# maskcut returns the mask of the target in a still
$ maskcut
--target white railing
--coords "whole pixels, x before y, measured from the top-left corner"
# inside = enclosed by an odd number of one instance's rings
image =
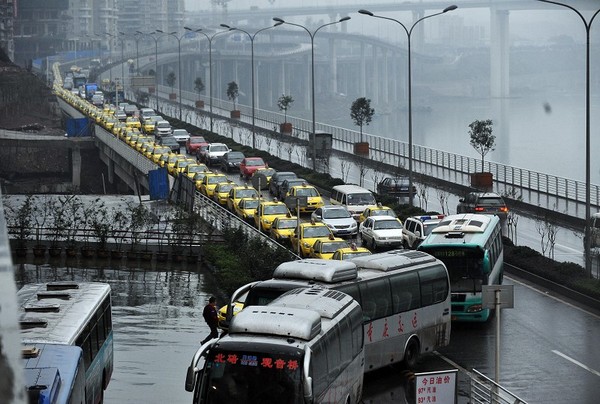
[[[492,380],[476,370],[474,368],[470,376],[470,402],[476,404],[527,404],[527,402],[523,400]]]

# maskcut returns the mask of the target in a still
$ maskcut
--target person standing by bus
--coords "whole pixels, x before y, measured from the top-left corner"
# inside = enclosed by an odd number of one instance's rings
[[[209,335],[201,342],[201,346],[202,345],[207,342],[211,339],[218,337],[218,327],[217,329],[218,321],[216,305],[216,299],[214,296],[210,296],[208,304],[204,308],[203,312],[203,316],[205,320],[211,331]]]

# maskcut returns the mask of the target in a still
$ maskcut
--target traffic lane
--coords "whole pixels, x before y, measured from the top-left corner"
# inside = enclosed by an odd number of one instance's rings
[[[600,377],[597,371],[600,367],[600,355],[596,347],[600,339],[600,317],[530,287],[520,282],[505,278],[505,284],[514,284],[515,308],[501,310],[500,357],[500,384],[526,401],[544,403],[593,403],[600,394]],[[451,344],[439,352],[466,369],[474,368],[493,379],[495,375],[495,316],[487,324],[452,323]]]

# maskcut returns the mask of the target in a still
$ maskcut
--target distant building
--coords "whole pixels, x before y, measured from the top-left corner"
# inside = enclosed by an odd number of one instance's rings
[[[13,33],[14,26],[14,19],[16,11],[16,0],[4,0],[0,2],[0,46],[11,60],[14,60],[14,38],[13,40],[14,32]]]

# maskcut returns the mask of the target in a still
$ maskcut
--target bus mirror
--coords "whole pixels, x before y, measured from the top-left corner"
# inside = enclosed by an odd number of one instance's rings
[[[312,377],[306,377],[304,381],[304,391],[305,403],[310,404],[308,403],[313,403],[312,398]]]
[[[187,370],[186,378],[185,383],[185,390],[189,392],[193,392],[194,391],[195,379],[196,373],[194,367],[190,365]]]

